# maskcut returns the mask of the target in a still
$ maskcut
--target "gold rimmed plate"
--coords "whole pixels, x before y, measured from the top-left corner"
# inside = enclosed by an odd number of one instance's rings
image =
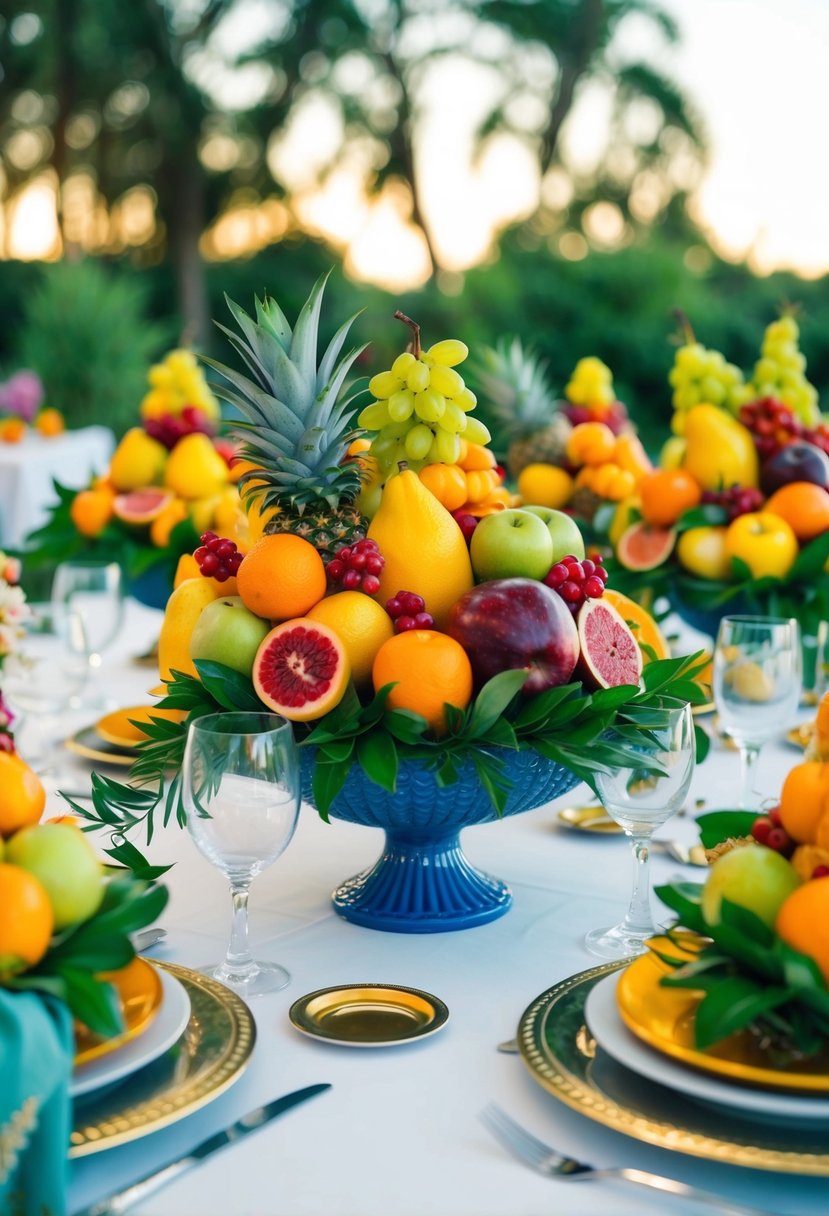
[[[572,830],[593,834],[622,834],[622,829],[607,813],[601,805],[592,805],[577,807],[567,807],[560,810],[557,816],[557,820],[560,825]]]
[[[256,1038],[255,1021],[245,1002],[228,988],[209,977],[185,967],[156,961],[154,965],[173,975],[184,987],[190,1002],[190,1017],[179,1040],[155,1060],[115,1085],[97,1089],[75,1101],[69,1158],[85,1156],[137,1139],[169,1125],[213,1101],[237,1080],[250,1061]]]
[[[127,767],[133,764],[136,758],[136,753],[119,745],[109,743],[100,736],[94,725],[80,730],[65,741],[66,748],[75,754],[96,763]]]
[[[300,1032],[331,1043],[349,1046],[376,1047],[396,1045],[433,1035],[446,1024],[450,1013],[443,1001],[427,992],[403,986],[372,983],[329,987],[303,996],[290,1007],[289,1016],[292,1025]]]
[[[730,1109],[717,1110],[690,1102],[678,1103],[676,1091],[630,1071],[600,1049],[587,1026],[584,1011],[587,996],[602,979],[628,965],[624,962],[613,962],[589,969],[562,981],[538,996],[522,1014],[517,1036],[520,1053],[534,1080],[561,1102],[591,1120],[640,1141],[687,1154],[732,1165],[786,1173],[829,1177],[829,1132],[823,1127],[788,1126],[784,1120],[766,1124],[753,1121]]]
[[[117,990],[121,1003],[124,1021],[124,1032],[108,1039],[101,1039],[79,1023],[76,1027],[75,1040],[75,1067],[113,1052],[145,1030],[156,1016],[162,1002],[162,985],[158,971],[145,959],[136,956],[123,970],[103,976],[112,982]]]
[[[186,715],[186,711],[173,709],[161,708],[151,705],[141,705],[114,710],[105,715],[96,723],[94,728],[100,738],[109,744],[126,751],[132,750],[140,743],[146,741],[147,736],[141,726],[154,718],[164,719],[179,723]]]
[[[817,1094],[829,1094],[829,1050],[809,1061],[799,1062],[784,1070],[772,1068],[762,1050],[748,1034],[733,1035],[705,1051],[698,1050],[694,1042],[694,1025],[696,1009],[702,997],[702,992],[661,986],[660,979],[671,971],[654,953],[648,952],[633,961],[619,980],[616,992],[620,1017],[629,1030],[652,1048],[686,1065],[734,1082],[760,1086],[766,1089]],[[676,944],[665,939],[660,943],[676,954]]]

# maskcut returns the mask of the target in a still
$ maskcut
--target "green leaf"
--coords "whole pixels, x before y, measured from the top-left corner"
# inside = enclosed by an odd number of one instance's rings
[[[65,966],[59,970],[59,976],[65,986],[66,1000],[73,1015],[93,1032],[105,1038],[109,1038],[122,1032],[124,1025],[120,999],[114,986],[110,983],[101,981],[86,972],[75,967]]]
[[[390,793],[395,793],[398,768],[398,757],[394,739],[386,733],[379,735],[362,735],[357,744],[357,754],[360,765],[371,780]]]
[[[711,740],[709,734],[695,722],[694,726],[695,748],[695,758],[696,764],[701,764],[706,758],[710,750],[711,744]]]
[[[728,523],[728,513],[726,508],[715,503],[707,503],[687,510],[680,516],[676,526],[679,532],[692,528],[704,526],[718,526]]]
[[[514,719],[516,728],[527,729],[545,722],[561,702],[570,699],[580,699],[581,689],[579,685],[570,684],[549,689],[529,699]]]
[[[751,829],[757,817],[757,812],[730,809],[710,812],[699,815],[696,820],[700,833],[700,840],[705,849],[710,849],[730,838],[740,839],[751,834]]]
[[[151,865],[135,846],[122,837],[118,843],[113,843],[111,847],[105,849],[104,852],[123,865],[129,868],[136,878],[153,882],[173,867],[169,865],[160,866]]]
[[[704,1050],[730,1035],[746,1028],[767,1012],[785,1003],[791,996],[789,989],[772,986],[761,986],[742,976],[736,976],[724,979],[703,998],[696,1010],[694,1022],[695,1043],[698,1049]]]
[[[472,704],[468,725],[468,736],[473,739],[485,733],[492,724],[502,716],[526,682],[527,674],[524,669],[501,671],[486,682]]]
[[[592,695],[592,707],[598,711],[614,710],[624,705],[640,692],[639,687],[634,685],[621,685],[597,690]]]
[[[825,531],[801,548],[795,561],[785,581],[790,584],[801,580],[807,581],[821,576],[829,559],[829,531]]]
[[[678,923],[693,931],[706,936],[708,928],[703,916],[701,906],[702,884],[683,883],[656,886],[654,891],[658,898],[678,915]]]
[[[428,728],[428,724],[425,718],[411,711],[396,709],[387,712],[384,722],[386,730],[401,742],[413,744],[420,742],[424,733]]]
[[[236,710],[260,712],[267,708],[256,693],[250,678],[223,664],[209,660],[197,659],[194,663],[204,688],[215,700],[219,706],[228,710]]]
[[[317,755],[314,767],[312,785],[315,805],[320,816],[324,821],[328,822],[330,809],[337,795],[342,788],[347,778],[349,767],[348,763],[328,762]]]

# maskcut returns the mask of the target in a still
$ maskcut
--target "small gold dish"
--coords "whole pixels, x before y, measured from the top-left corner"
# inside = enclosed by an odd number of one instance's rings
[[[80,730],[64,742],[66,747],[75,754],[98,763],[103,764],[128,767],[132,765],[137,757],[136,752],[108,742],[100,736],[94,726]]]
[[[114,1051],[146,1029],[157,1013],[162,1001],[162,988],[159,975],[155,968],[143,958],[136,957],[120,971],[106,973],[101,976],[112,982],[117,990],[121,1003],[124,1021],[124,1032],[109,1039],[101,1039],[80,1023],[76,1026],[74,1063],[76,1067]]]
[[[705,1051],[698,1049],[694,1042],[694,1017],[703,993],[697,990],[664,987],[659,983],[663,975],[670,973],[671,968],[650,951],[632,961],[621,975],[616,989],[617,1005],[621,1019],[631,1032],[654,1049],[689,1066],[734,1082],[760,1086],[772,1090],[829,1094],[829,1054],[825,1050],[818,1056],[783,1070],[771,1067],[760,1046],[745,1032],[733,1035]],[[655,937],[652,944],[678,955],[678,942]],[[692,958],[695,952],[694,935],[687,935],[687,957]]]
[[[559,811],[557,818],[560,824],[570,829],[595,834],[622,834],[622,829],[617,822],[610,817],[601,805],[593,805],[580,807],[566,807]]]
[[[787,732],[785,737],[787,742],[796,747],[805,750],[809,745],[814,734],[815,724],[812,720],[801,724]]]
[[[436,1032],[444,1026],[449,1016],[448,1008],[441,1000],[422,990],[394,985],[363,984],[330,987],[307,994],[295,1002],[289,1010],[290,1021],[298,1031],[338,1045],[371,1047],[389,1046],[425,1037]]]

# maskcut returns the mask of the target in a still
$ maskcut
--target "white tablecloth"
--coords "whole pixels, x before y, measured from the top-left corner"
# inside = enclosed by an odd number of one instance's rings
[[[30,430],[19,444],[0,444],[0,547],[21,549],[28,534],[47,520],[49,507],[56,501],[53,485],[53,479],[72,489],[83,489],[93,475],[105,473],[114,447],[113,432],[104,426],[89,426],[48,438],[42,437]]]
[[[478,1120],[479,1111],[492,1099],[558,1148],[596,1164],[640,1167],[701,1185],[729,1199],[788,1216],[825,1215],[829,1207],[829,1181],[715,1164],[638,1142],[572,1112],[539,1086],[518,1057],[497,1053],[496,1044],[514,1035],[520,1015],[536,996],[562,978],[598,963],[581,945],[585,930],[620,919],[629,894],[631,866],[623,838],[585,837],[557,827],[553,806],[465,831],[462,842],[471,861],[511,883],[515,905],[502,919],[474,930],[432,935],[387,934],[355,927],[333,913],[328,894],[340,881],[374,861],[381,848],[380,832],[338,822],[322,823],[312,809],[304,807],[297,834],[285,854],[253,883],[251,922],[254,951],[288,966],[293,980],[283,992],[253,1000],[258,1037],[251,1065],[235,1085],[211,1104],[159,1133],[72,1164],[71,1211],[77,1211],[179,1155],[254,1107],[299,1087],[327,1080],[334,1088],[214,1156],[134,1210],[138,1216],[417,1216],[594,1216],[598,1211],[613,1216],[686,1216],[712,1209],[617,1184],[546,1180],[507,1156]],[[419,1043],[370,1050],[333,1046],[300,1036],[288,1022],[287,1009],[301,994],[336,983],[380,981],[422,987],[445,1000],[451,1020],[440,1033]],[[224,880],[177,828],[154,839],[151,857],[176,864],[167,877],[172,899],[161,919],[169,937],[151,953],[193,967],[221,957],[229,934],[230,906]],[[737,799],[738,766],[735,754],[718,745],[696,775],[693,793],[715,807]],[[140,704],[154,679],[150,670],[111,664],[110,685],[122,704]],[[759,767],[762,789],[775,794],[796,753],[782,744],[765,748]],[[136,655],[151,639],[160,617],[131,603],[123,645]],[[654,880],[701,874],[654,855]],[[693,824],[681,817],[658,833],[696,840]],[[87,768],[75,766],[77,781],[86,781]]]

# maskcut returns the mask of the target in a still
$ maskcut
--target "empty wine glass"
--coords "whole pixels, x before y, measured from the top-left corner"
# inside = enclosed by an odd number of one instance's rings
[[[53,603],[73,608],[82,614],[89,647],[89,666],[94,674],[102,667],[102,653],[117,637],[123,620],[124,608],[124,592],[121,568],[116,562],[70,560],[58,565],[53,578],[51,597]],[[101,700],[93,697],[86,704],[100,704]]]
[[[46,740],[49,720],[64,711],[81,691],[88,677],[88,648],[83,619],[79,613],[59,605],[34,605],[28,616],[20,624],[18,641],[14,651],[4,658],[2,677],[3,690],[18,718],[15,728],[17,746],[29,765],[41,774],[51,773],[46,756]]]
[[[205,971],[244,996],[279,990],[289,983],[289,972],[279,964],[253,960],[248,947],[248,895],[252,879],[279,858],[293,836],[300,808],[300,766],[291,725],[279,715],[253,712],[233,712],[204,716],[190,724],[183,762],[183,797],[189,831],[200,851],[229,878],[233,907],[232,933],[224,962]]]
[[[619,959],[643,953],[647,939],[657,931],[651,913],[649,862],[651,837],[655,829],[670,818],[683,804],[689,789],[695,764],[695,736],[690,704],[666,697],[655,699],[653,705],[638,712],[634,728],[642,733],[642,764],[621,765],[610,772],[595,772],[596,789],[607,814],[619,824],[631,842],[635,868],[633,888],[629,906],[623,921],[613,927],[593,930],[585,936],[585,944],[590,952],[604,958]],[[628,728],[615,728],[603,733],[602,742],[639,749]]]
[[[741,763],[741,784],[740,807],[753,810],[759,803],[754,788],[755,773],[762,744],[782,731],[790,722],[798,707],[801,692],[802,660],[798,622],[791,618],[734,615],[724,617],[720,625],[713,655],[713,694],[722,729],[738,746]]]

